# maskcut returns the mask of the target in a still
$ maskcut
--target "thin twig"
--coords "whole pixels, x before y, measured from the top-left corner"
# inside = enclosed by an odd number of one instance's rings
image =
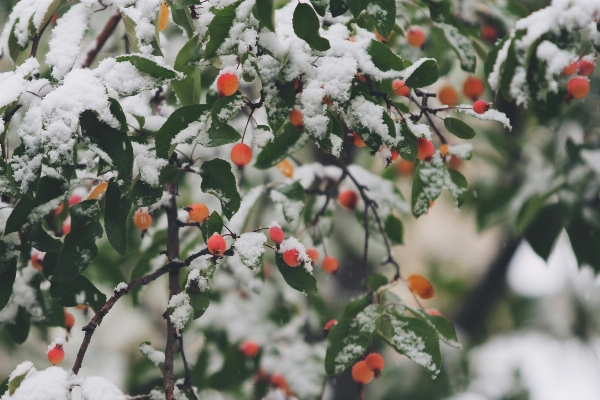
[[[118,23],[121,19],[121,13],[117,12],[110,18],[105,26],[97,38],[95,47],[90,50],[87,55],[85,61],[82,66],[82,68],[88,68],[93,62],[97,55],[100,51],[104,45],[115,29]]]
[[[40,30],[40,32],[33,38],[32,42],[32,46],[31,50],[30,57],[36,57],[37,50],[38,48],[39,42],[44,32],[44,31],[50,22],[52,18],[49,18],[48,20]]]
[[[188,387],[193,400],[199,400],[195,393],[192,385],[190,372],[184,350],[183,339],[183,331],[181,331],[179,335],[179,350],[181,354],[184,367],[184,384]]]

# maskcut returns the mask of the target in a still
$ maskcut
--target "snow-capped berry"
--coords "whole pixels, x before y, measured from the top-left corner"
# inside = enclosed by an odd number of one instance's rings
[[[348,189],[339,193],[338,198],[339,203],[345,208],[349,210],[355,210],[359,200],[358,194],[352,190]]]
[[[299,254],[299,252],[295,249],[291,249],[286,251],[283,253],[283,259],[286,264],[291,267],[296,267],[300,265]]]
[[[226,249],[226,242],[224,238],[219,234],[215,232],[207,241],[207,246],[210,253],[216,256],[220,256]]]
[[[48,361],[54,365],[61,363],[64,359],[65,354],[64,351],[62,344],[55,343],[52,347],[48,349],[47,353]]]
[[[247,358],[252,358],[256,356],[259,352],[261,348],[259,344],[251,340],[244,340],[239,347],[239,351]]]
[[[594,70],[594,66],[595,67],[593,62],[589,60],[584,58],[579,61],[577,65],[578,71],[579,74],[583,76],[588,76],[592,74]]]
[[[464,81],[463,88],[463,93],[468,97],[474,101],[483,95],[485,88],[484,84],[482,80],[474,76],[470,76]]]
[[[426,39],[425,34],[422,29],[421,29],[417,27],[412,27],[407,31],[406,35],[406,39],[408,44],[413,47],[418,47],[418,48],[422,47]]]
[[[489,103],[483,100],[478,100],[473,103],[473,104],[472,108],[475,113],[479,114],[483,114],[487,111],[488,111],[491,105],[491,103]]]
[[[319,262],[320,257],[319,253],[316,248],[309,248],[311,249],[307,249],[306,252],[307,256],[311,259],[313,265],[314,265]]]
[[[370,353],[365,359],[366,364],[368,368],[372,370],[376,375],[379,375],[383,369],[385,364],[383,357],[378,353]]]
[[[232,149],[230,155],[232,161],[238,168],[242,168],[250,163],[252,156],[252,150],[247,144],[243,143],[237,143]]]
[[[285,236],[285,235],[281,227],[277,226],[273,226],[269,228],[269,236],[272,241],[278,245],[280,245],[283,240],[284,240]]]
[[[43,256],[41,253],[37,253],[37,252],[33,254],[30,261],[33,268],[37,270],[42,270],[43,268]]]
[[[134,215],[134,224],[137,229],[142,230],[147,230],[152,224],[152,218],[149,213],[141,210],[138,210]]]
[[[419,274],[412,274],[406,278],[407,285],[410,291],[419,297],[423,299],[429,299],[433,298],[435,294],[434,289],[430,282],[426,278]]]
[[[64,311],[65,327],[69,332],[75,323],[75,319],[73,315],[69,313],[65,308]]]
[[[328,333],[332,326],[336,324],[338,321],[336,319],[332,319],[327,322],[324,327],[323,330],[325,333]]]
[[[451,107],[456,105],[458,102],[458,93],[454,86],[447,84],[440,89],[438,93],[438,98],[441,103],[447,105]]]
[[[392,87],[393,93],[399,96],[408,97],[410,96],[410,89],[407,85],[406,87],[405,81],[397,79],[392,82]]]
[[[352,137],[354,145],[360,148],[361,148],[366,146],[366,144],[360,136],[355,132],[353,132]]]
[[[563,69],[562,74],[568,76],[572,75],[577,72],[578,67],[577,62],[572,62],[569,64]]]
[[[231,73],[226,73],[219,76],[217,80],[217,91],[220,96],[225,97],[233,95],[238,89],[239,85],[239,81],[236,75]]]
[[[567,85],[567,91],[572,98],[576,99],[580,99],[586,97],[590,90],[590,83],[588,78],[580,76],[576,76],[569,81]]]
[[[209,216],[209,209],[205,204],[201,203],[195,203],[183,209],[188,212],[189,218],[193,221],[199,223],[203,223]]]
[[[289,117],[291,124],[297,127],[301,127],[303,123],[302,118],[302,112],[296,109],[293,109],[290,113]]]
[[[369,369],[365,361],[361,360],[356,363],[352,368],[352,378],[358,383],[364,385],[369,383],[373,379],[374,375],[374,371]]]
[[[418,149],[417,158],[422,161],[427,161],[431,159],[435,152],[434,144],[429,140],[425,138],[418,138],[417,143]]]
[[[163,31],[166,27],[168,23],[169,19],[169,8],[165,1],[163,2],[160,9],[159,14],[158,23],[159,31]]]
[[[322,263],[322,267],[324,271],[330,274],[331,274],[335,273],[338,269],[338,262],[336,258],[332,256],[327,256],[323,259]]]

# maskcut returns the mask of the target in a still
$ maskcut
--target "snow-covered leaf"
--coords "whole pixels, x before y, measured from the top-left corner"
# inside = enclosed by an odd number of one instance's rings
[[[241,235],[236,240],[234,244],[236,253],[239,255],[241,262],[255,273],[257,273],[262,262],[262,258],[265,251],[264,243],[266,243],[267,239],[264,233],[258,232],[249,232]]]
[[[305,192],[303,187],[300,183],[300,181],[295,181],[295,182],[280,189],[274,190],[271,193],[271,197],[273,201],[282,205],[285,218],[290,223],[298,219],[303,210],[305,201]]]
[[[204,58],[209,59],[214,57],[217,55],[217,51],[222,44],[229,35],[229,31],[233,24],[236,14],[236,8],[240,5],[240,1],[239,1],[228,6],[217,12],[215,16],[210,23],[208,27],[209,41],[206,46],[205,51]]]
[[[308,135],[299,131],[298,128],[289,123],[287,123],[284,127],[283,131],[267,144],[263,150],[258,155],[254,167],[258,169],[267,169],[272,167],[282,161],[290,155],[299,150],[307,143],[309,139]]]
[[[214,103],[211,111],[211,115],[213,124],[225,124],[237,114],[240,110],[244,104],[243,97],[239,92],[231,96],[221,97]]]
[[[367,52],[370,56],[373,63],[377,68],[384,72],[392,70],[396,71],[400,71],[404,69],[404,64],[402,58],[394,53],[387,45],[375,40],[371,40]]]
[[[396,148],[400,156],[404,159],[408,161],[413,162],[416,160],[418,152],[418,148],[415,136],[411,129],[409,127],[405,120],[403,120],[395,123],[397,128],[399,125],[399,132],[403,139]]]
[[[163,194],[163,189],[161,186],[153,187],[144,181],[139,178],[134,184],[131,192],[131,196],[132,202],[135,207],[142,207],[149,206],[158,202],[161,198]]]
[[[440,340],[449,345],[456,348],[462,348],[462,345],[458,341],[455,329],[451,321],[442,316],[436,315],[431,315],[424,310],[412,307],[407,307],[411,313],[429,324],[436,330]]]
[[[211,111],[211,106],[206,104],[195,104],[182,107],[174,111],[156,134],[155,142],[156,152],[157,156],[164,159],[168,159],[171,155],[177,143],[181,143],[194,138],[200,134],[200,130],[205,127],[206,119]],[[190,129],[190,126],[198,121],[199,125],[193,125]],[[177,138],[182,131],[181,138]]]
[[[74,279],[62,282],[52,281],[50,289],[51,298],[64,307],[74,307],[80,304],[84,304],[90,306],[97,313],[106,302],[106,296],[95,287],[88,279],[81,275],[77,275]]]
[[[396,18],[396,4],[395,0],[370,0],[366,8],[367,13],[370,15],[375,24],[376,30],[384,37],[388,37],[390,34],[394,26]]]
[[[130,54],[117,57],[116,62],[129,62],[139,70],[141,74],[149,75],[157,81],[157,87],[161,85],[177,79],[181,79],[182,77],[176,70],[163,66],[148,58],[135,54]]]
[[[200,174],[202,178],[201,187],[203,192],[212,194],[218,198],[221,203],[223,214],[229,219],[236,213],[240,206],[241,200],[237,187],[236,179],[231,170],[231,166],[227,161],[220,159],[213,159],[202,164]]]
[[[283,259],[283,255],[280,253],[276,253],[276,263],[278,268],[287,284],[294,289],[306,294],[317,295],[317,282],[313,274],[302,264],[296,267],[291,267],[286,264]]]
[[[413,88],[418,88],[428,86],[436,82],[440,76],[440,68],[435,60],[431,58],[422,58],[404,70],[404,78],[406,86]]]
[[[63,243],[59,239],[52,236],[43,228],[43,224],[39,222],[32,227],[30,232],[29,239],[31,243],[32,247],[42,252],[58,252],[62,249]]]
[[[448,43],[457,55],[460,61],[461,67],[464,70],[468,72],[474,72],[476,65],[476,53],[468,38],[461,34],[457,28],[451,25],[445,23],[435,22],[434,26],[442,32]]]

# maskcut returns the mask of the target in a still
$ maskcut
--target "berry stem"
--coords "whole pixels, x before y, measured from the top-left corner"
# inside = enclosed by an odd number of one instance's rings
[[[430,124],[430,125],[442,143],[443,144],[447,144],[447,140],[446,139],[435,125],[430,115],[426,106],[426,97],[424,98],[423,103],[424,104],[419,104],[415,96],[411,96],[414,102],[421,111],[421,114],[424,115]]]
[[[189,393],[193,400],[199,400],[194,391],[193,385],[192,384],[190,371],[185,354],[184,350],[183,339],[183,331],[181,331],[178,338],[179,340],[179,352],[181,353],[182,359],[184,366],[184,383],[189,389]]]

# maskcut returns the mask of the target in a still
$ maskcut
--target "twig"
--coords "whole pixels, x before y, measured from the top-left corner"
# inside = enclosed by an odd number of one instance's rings
[[[97,55],[100,51],[104,45],[115,29],[118,23],[121,19],[121,13],[117,12],[110,18],[105,26],[99,35],[96,40],[96,46],[89,51],[83,64],[81,68],[88,68],[93,62]]]
[[[414,102],[419,108],[420,109],[422,114],[426,117],[430,124],[430,125],[439,138],[442,143],[443,144],[447,144],[447,141],[435,125],[429,114],[429,109],[424,105],[420,105],[415,96],[411,96],[411,97]],[[425,104],[425,98],[424,100],[423,104],[424,102]]]
[[[33,38],[32,42],[32,46],[30,56],[32,57],[36,57],[37,50],[38,48],[39,42],[44,31],[48,25],[52,18],[49,18],[48,20],[40,30],[38,34]]]
[[[179,337],[179,350],[181,354],[184,366],[184,384],[188,387],[193,400],[199,400],[195,393],[192,385],[190,372],[188,364],[186,358],[184,350],[183,341],[183,331],[181,331]]]

